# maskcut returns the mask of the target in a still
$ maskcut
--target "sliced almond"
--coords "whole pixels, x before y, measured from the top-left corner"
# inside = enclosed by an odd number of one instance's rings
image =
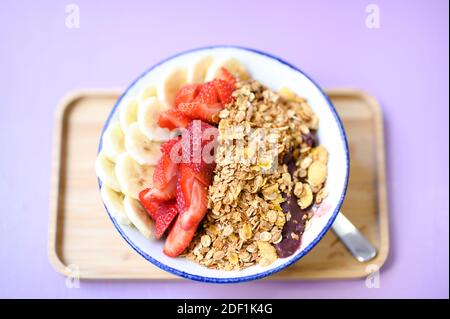
[[[298,201],[299,205],[301,209],[305,209],[310,206],[313,200],[313,194],[309,185],[305,183],[304,185],[303,183],[303,190],[301,194],[301,196]]]
[[[315,186],[319,186],[323,183],[325,182],[327,174],[327,166],[323,163],[319,161],[315,161],[309,166],[308,171],[308,181],[311,185]]]

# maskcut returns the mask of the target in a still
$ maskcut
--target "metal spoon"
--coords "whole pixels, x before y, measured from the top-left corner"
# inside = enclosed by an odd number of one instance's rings
[[[340,211],[332,225],[332,229],[337,236],[343,243],[352,255],[360,262],[365,262],[370,260],[374,258],[377,254],[376,248],[370,243],[367,239]]]

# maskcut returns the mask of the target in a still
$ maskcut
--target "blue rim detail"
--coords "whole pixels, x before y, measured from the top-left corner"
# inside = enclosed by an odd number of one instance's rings
[[[118,232],[132,248],[144,258],[156,266],[163,270],[181,277],[197,281],[211,283],[234,283],[245,282],[260,279],[271,275],[280,271],[298,261],[309,252],[312,248],[316,246],[330,228],[339,212],[346,194],[348,185],[350,161],[348,143],[342,122],[329,98],[311,77],[310,77],[298,68],[280,58],[262,51],[245,47],[232,45],[217,45],[197,48],[181,52],[165,59],[154,65],[143,73],[134,81],[127,88],[117,101],[110,113],[102,130],[98,149],[98,153],[101,151],[103,134],[108,126],[111,119],[122,99],[126,94],[138,81],[155,68],[162,64],[179,56],[198,51],[220,48],[231,48],[243,50],[251,52],[268,57],[285,65],[304,76],[315,85],[327,102],[330,109],[338,125],[341,138],[344,142],[346,161],[346,173],[345,177],[344,188],[336,208],[328,222],[316,238],[301,252],[290,261],[273,269],[256,274],[242,277],[224,278],[205,277],[184,272],[166,265],[153,258],[136,246],[122,230],[116,221],[111,215],[106,206],[104,205],[110,219]],[[102,186],[102,182],[98,179],[99,190]]]

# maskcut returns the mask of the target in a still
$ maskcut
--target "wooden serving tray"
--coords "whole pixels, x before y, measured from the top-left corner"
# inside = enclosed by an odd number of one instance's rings
[[[94,166],[100,134],[107,117],[122,90],[93,91],[85,90],[71,94],[62,101],[57,113],[54,142],[50,224],[49,231],[49,258],[51,263],[58,272],[67,275],[74,275],[86,279],[174,279],[179,278],[154,266],[136,253],[121,237],[112,224],[101,202]],[[378,249],[378,256],[368,263],[361,263],[355,260],[330,230],[315,248],[297,263],[268,278],[281,280],[302,279],[327,279],[363,277],[369,274],[367,266],[373,264],[381,268],[387,258],[389,246],[384,153],[383,126],[382,117],[378,103],[371,97],[361,91],[347,89],[327,91],[343,121],[348,138],[351,154],[351,167],[349,187],[342,211]]]

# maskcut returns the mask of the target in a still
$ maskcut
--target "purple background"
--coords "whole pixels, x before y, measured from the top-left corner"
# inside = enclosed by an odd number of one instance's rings
[[[339,297],[347,298],[382,297],[449,297],[449,151],[448,144],[449,122],[448,1],[373,1],[380,7],[381,29],[368,29],[365,24],[367,1],[245,1],[159,1],[94,1],[75,0],[81,11],[81,29],[67,29],[65,7],[71,1],[0,1],[0,201],[2,205],[0,216],[0,297],[117,298],[125,297],[162,298],[187,297],[251,297],[282,298]],[[166,57],[182,50],[219,43],[241,45],[256,48],[275,54],[300,67],[324,87],[359,87],[373,94],[381,103],[385,116],[390,219],[391,253],[381,273],[381,288],[367,289],[363,280],[296,282],[255,282],[236,285],[217,286],[185,281],[177,283],[151,282],[82,282],[79,289],[66,289],[64,278],[55,272],[47,260],[47,242],[51,156],[55,108],[60,98],[72,89],[124,87],[148,67]]]

